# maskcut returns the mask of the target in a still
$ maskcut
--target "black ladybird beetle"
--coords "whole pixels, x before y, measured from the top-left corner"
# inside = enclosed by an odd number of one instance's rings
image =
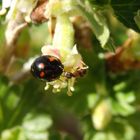
[[[45,80],[49,82],[55,80],[59,78],[63,71],[64,67],[60,60],[56,57],[48,55],[45,55],[41,56],[35,59],[36,60],[32,63],[31,68],[31,72],[33,76],[42,80]]]

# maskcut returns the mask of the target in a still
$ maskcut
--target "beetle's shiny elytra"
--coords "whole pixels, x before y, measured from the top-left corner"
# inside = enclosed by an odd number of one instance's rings
[[[44,55],[42,56],[41,56],[35,59],[35,60],[31,66],[31,72],[33,76],[42,80],[45,80],[49,82],[55,80],[59,78],[63,71],[64,67],[59,59],[53,56],[48,55]]]

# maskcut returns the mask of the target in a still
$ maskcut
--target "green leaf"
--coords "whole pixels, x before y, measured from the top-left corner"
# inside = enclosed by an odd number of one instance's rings
[[[128,124],[126,124],[125,127],[124,139],[127,140],[133,140],[135,136],[135,131],[133,127]]]
[[[135,15],[136,17],[137,12],[140,8],[140,1],[138,0],[111,0],[111,5],[114,10],[114,12],[116,16],[123,24],[129,28],[131,28],[138,32],[140,32],[140,30],[137,25],[134,19]]]
[[[135,101],[135,97],[134,92],[131,92],[125,93],[120,92],[116,94],[116,96],[119,101],[119,102],[126,103],[131,103]]]
[[[16,107],[19,100],[19,98],[15,93],[15,91],[9,91],[8,95],[6,99],[5,104],[7,107],[7,108],[11,110]]]
[[[52,122],[51,118],[47,115],[42,114],[38,115],[28,114],[25,118],[24,123],[23,121],[23,126],[24,132],[27,138],[33,140],[44,140],[48,139],[49,135],[49,132],[46,130],[49,129],[52,124]]]
[[[103,47],[107,50],[113,52],[115,52],[115,48],[116,48],[113,38],[110,37],[107,42],[105,46]]]
[[[117,84],[113,87],[114,91],[117,91],[115,92],[123,90],[126,86],[126,82],[121,82]]]
[[[91,109],[95,106],[99,98],[98,94],[96,93],[92,93],[87,96],[88,103],[88,107]]]
[[[126,103],[121,103],[114,100],[113,99],[112,104],[111,108],[112,106],[112,111],[114,115],[118,115],[127,116],[133,114],[135,112],[135,108],[132,106]]]
[[[87,8],[80,6],[79,7],[79,8],[81,12],[89,22],[91,26],[91,28],[93,31],[95,35],[99,41],[102,47],[104,47],[108,41],[110,34],[109,28],[108,27],[104,16],[100,13],[93,9],[90,5],[89,3],[86,7]]]
[[[107,139],[106,134],[102,132],[100,132],[96,133],[93,137],[92,140],[106,140]]]
[[[134,18],[134,19],[136,23],[140,30],[140,9],[139,11],[138,9],[137,14]]]
[[[45,131],[52,125],[52,121],[50,117],[47,115],[40,115],[42,114],[38,115],[28,114],[25,118],[24,122],[23,123],[23,127],[28,130],[30,131],[34,131],[38,132],[41,131]]]
[[[11,129],[8,129],[2,132],[1,140],[27,140],[25,137],[25,136],[21,127],[17,126]]]
[[[118,140],[117,136],[114,136],[116,135],[112,132],[108,132],[107,135],[108,140]]]

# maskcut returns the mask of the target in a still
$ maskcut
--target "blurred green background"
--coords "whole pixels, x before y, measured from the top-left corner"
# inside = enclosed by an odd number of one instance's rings
[[[23,65],[29,60],[37,55],[41,55],[41,48],[45,43],[49,44],[51,41],[47,23],[37,24],[32,24],[25,28],[19,36],[13,56],[7,69],[5,71],[4,68],[5,64],[4,59],[6,55],[5,44],[5,36],[6,25],[4,21],[4,17],[0,17],[0,96],[0,128],[1,140],[80,140],[140,140],[140,75],[140,38],[139,34],[129,29],[128,26],[139,32],[138,27],[131,22],[131,18],[133,15],[126,17],[132,12],[133,14],[133,4],[137,5],[137,2],[131,3],[131,7],[125,6],[121,9],[122,6],[118,7],[116,3],[124,5],[129,1],[125,0],[122,4],[119,0],[117,1],[112,1],[111,5],[115,12],[113,14],[112,10],[105,10],[101,8],[109,1],[94,1],[93,4],[97,5],[106,19],[111,35],[110,42],[105,47],[105,49],[101,47],[99,42],[89,27],[83,26],[81,27],[79,23],[75,23],[75,41],[78,45],[78,49],[82,56],[84,61],[89,67],[87,74],[83,77],[76,80],[74,94],[70,97],[66,95],[67,89],[62,90],[60,93],[52,93],[51,89],[44,91],[45,83],[33,78],[29,71],[23,71]],[[125,9],[128,13],[123,15],[128,21],[126,25],[123,20],[122,16],[118,16]],[[124,51],[118,55],[116,55],[111,51],[120,48]],[[114,14],[116,15],[120,21],[117,20]],[[113,59],[109,59],[111,55]]]

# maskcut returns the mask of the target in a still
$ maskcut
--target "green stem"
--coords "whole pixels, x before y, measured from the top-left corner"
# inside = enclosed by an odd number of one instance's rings
[[[53,46],[59,49],[60,50],[60,54],[62,57],[62,59],[66,59],[65,58],[74,45],[74,31],[73,26],[70,20],[68,15],[66,13],[59,15],[57,18],[57,20],[55,32],[53,42]]]

